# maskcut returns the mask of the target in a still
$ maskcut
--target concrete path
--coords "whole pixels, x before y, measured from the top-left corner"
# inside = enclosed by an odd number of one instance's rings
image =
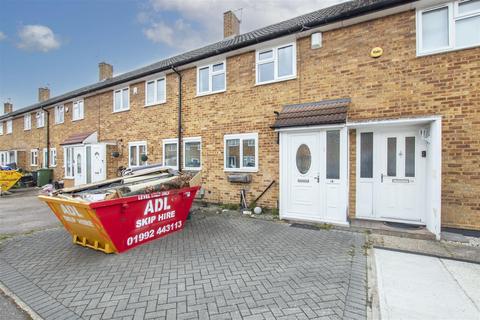
[[[381,315],[382,319],[420,319],[424,320],[433,319],[464,319],[480,320],[480,264],[469,263],[426,256],[379,249],[374,249],[374,257],[376,264],[378,291]]]

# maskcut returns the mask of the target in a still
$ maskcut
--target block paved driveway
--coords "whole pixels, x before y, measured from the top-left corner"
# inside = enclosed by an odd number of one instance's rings
[[[362,234],[330,230],[311,230],[292,227],[283,224],[242,217],[196,214],[183,230],[120,255],[108,255],[72,244],[70,237],[64,229],[52,229],[14,238],[2,243],[0,247],[0,281],[45,319],[101,319],[117,318],[133,319],[326,319],[366,319],[366,259],[362,247],[365,239]]]

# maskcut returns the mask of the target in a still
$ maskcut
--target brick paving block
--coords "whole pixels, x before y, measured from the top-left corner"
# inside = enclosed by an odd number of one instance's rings
[[[282,318],[289,319],[362,317],[366,308],[366,259],[361,248],[365,240],[363,235],[346,232],[291,228],[286,225],[237,217],[206,216],[201,219],[191,219],[184,230],[120,255],[106,255],[73,245],[64,230],[54,229],[19,238],[1,245],[2,255],[0,259],[0,281],[29,305],[40,307],[44,319],[57,319],[59,314],[66,314],[70,318],[127,318],[164,319],[187,318],[195,314],[199,319]]]

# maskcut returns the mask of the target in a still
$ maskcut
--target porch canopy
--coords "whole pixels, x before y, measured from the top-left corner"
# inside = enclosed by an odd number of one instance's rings
[[[83,144],[88,143],[96,143],[97,141],[97,132],[82,132],[84,133],[79,133],[68,136],[60,145],[64,146],[65,145]]]
[[[315,102],[305,103],[299,104],[285,105],[280,113],[279,112],[274,123],[271,127],[273,129],[278,129],[291,127],[312,126],[316,125],[339,124],[346,123],[348,103],[352,102],[350,98],[344,98],[340,99],[326,100]]]

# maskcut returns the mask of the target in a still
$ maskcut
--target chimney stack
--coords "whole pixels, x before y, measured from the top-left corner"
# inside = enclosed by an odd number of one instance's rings
[[[42,87],[38,89],[38,101],[41,102],[48,100],[50,97],[50,89],[47,87]]]
[[[4,105],[4,114],[7,114],[13,111],[13,104],[9,102],[5,102]]]
[[[112,65],[105,62],[100,62],[99,65],[99,81],[103,81],[109,79],[111,79],[113,76],[113,67]]]
[[[224,13],[224,38],[234,37],[235,36],[240,34],[240,21],[234,13],[231,10]]]

